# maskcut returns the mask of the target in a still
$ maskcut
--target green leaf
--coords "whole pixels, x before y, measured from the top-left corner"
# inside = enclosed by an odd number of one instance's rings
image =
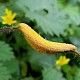
[[[66,65],[62,67],[62,69],[66,76],[67,80],[80,80],[80,68],[76,66],[74,66]],[[73,75],[74,75],[74,76],[73,77]]]
[[[65,30],[68,26],[68,22],[65,15],[65,12],[58,9],[58,6],[54,7],[53,8],[55,1],[56,0],[43,0],[41,4],[40,1],[41,0],[36,0],[34,4],[32,0],[26,1],[28,0],[24,0],[24,2],[23,2],[20,0],[18,0],[17,3],[18,7],[25,13],[25,17],[29,17],[32,21],[36,20],[38,27],[39,25],[46,34],[49,33],[51,35],[53,35],[54,32],[56,35],[60,35],[59,34],[64,32],[64,28]],[[40,6],[39,4],[40,2]],[[44,14],[45,13],[47,14]]]
[[[65,65],[63,66],[62,67],[63,72],[67,75],[66,76],[67,80],[73,80],[73,77],[71,71],[73,71],[71,67],[72,66],[66,65]]]
[[[35,79],[31,77],[27,77],[23,79],[21,80],[33,80]]]
[[[6,7],[4,6],[0,6],[0,16],[4,16],[3,15],[5,14],[5,11]],[[2,21],[1,17],[0,18],[0,22],[2,22]]]
[[[12,49],[9,45],[2,41],[0,41],[0,61],[8,61],[14,58],[14,53],[13,55]]]
[[[23,77],[25,77],[28,71],[28,67],[25,61],[21,61],[21,70],[20,70],[22,78]]]
[[[80,37],[80,27],[75,26],[73,29],[74,31],[74,36],[76,36]]]
[[[44,16],[40,14],[38,14],[38,13],[34,11],[35,12],[29,12],[31,11],[26,12],[26,17],[32,18],[33,21],[35,19],[37,23],[42,29],[46,34],[48,33],[52,35],[53,35],[54,32],[56,35],[60,35],[59,34],[64,32],[64,28],[65,30],[67,26],[68,27],[65,15],[63,15],[65,14],[61,12],[61,13],[57,11],[54,9],[51,10],[53,11]],[[39,12],[40,12],[40,11],[39,10]],[[32,13],[33,13],[33,14],[32,15]],[[62,14],[62,15],[61,16],[61,14]]]
[[[66,6],[65,10],[70,19],[70,21],[74,24],[79,25],[80,23],[80,14],[79,7],[75,6],[69,5],[67,6]]]
[[[15,49],[19,50],[17,49],[24,46],[26,47],[24,48],[27,48],[27,44],[26,40],[25,40],[23,35],[21,34],[23,33],[20,33],[16,32],[18,33],[14,32],[13,35],[15,37],[16,43],[13,43],[16,45],[13,45]],[[21,43],[22,43],[22,44],[21,45]]]
[[[17,72],[17,71],[19,67],[19,62],[15,59],[11,59],[13,60],[7,61],[4,62],[4,67],[5,65],[10,73],[14,73]]]
[[[75,80],[80,80],[80,68],[78,68],[76,73],[75,76]]]
[[[0,6],[0,16],[4,15],[5,13],[5,11],[6,7],[4,6]]]
[[[17,0],[16,3],[19,8],[23,10],[23,12],[26,12],[26,9],[30,9],[31,11],[45,9],[49,9],[47,8],[51,7],[51,4],[55,4],[56,2],[56,0],[44,0],[40,2],[40,0],[35,0],[35,3],[33,3],[33,0],[27,0],[21,1],[23,0]],[[40,4],[40,5],[39,6],[39,4]]]
[[[46,67],[46,68],[49,68],[55,66],[56,56],[55,55],[49,55],[44,53],[40,53],[40,52],[38,52],[32,49],[32,50],[30,49],[30,51],[28,52],[27,58],[31,64],[33,69],[35,69],[35,70],[40,70],[40,67]],[[29,59],[28,59],[29,58]]]
[[[62,73],[58,70],[56,70],[52,68],[46,68],[48,69],[44,69],[42,73],[43,73],[43,80],[65,80],[65,79],[62,75]]]
[[[79,53],[80,51],[80,37],[69,37],[69,38],[71,42],[72,43],[77,46]]]
[[[0,80],[7,80],[11,79],[11,74],[10,76],[9,72],[6,67],[2,66],[4,65],[0,63]]]

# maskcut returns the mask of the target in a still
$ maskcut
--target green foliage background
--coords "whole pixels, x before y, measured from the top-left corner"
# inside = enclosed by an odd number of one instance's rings
[[[59,68],[56,66],[55,65],[56,60],[58,59],[60,55],[64,55],[62,53],[55,55],[49,55],[41,53],[38,52],[31,48],[31,46],[25,41],[24,37],[20,31],[14,31],[16,32],[6,33],[0,33],[0,80],[80,80],[80,69],[79,67],[80,63],[78,60],[80,59],[75,58],[75,56],[66,56],[71,58],[71,59],[70,63],[67,65],[63,66],[60,68]],[[5,14],[5,9],[7,8],[13,11],[13,13],[15,13],[17,14],[16,19],[18,22],[18,23],[23,22],[28,24],[29,25],[41,35],[45,38],[52,41],[58,42],[62,42],[74,44],[78,49],[79,52],[80,50],[80,0],[41,0],[0,0],[0,16],[6,15]],[[6,25],[2,25],[2,20],[0,17],[0,27],[9,27]],[[72,57],[74,57],[73,59],[72,58]],[[69,53],[68,55],[70,55]]]

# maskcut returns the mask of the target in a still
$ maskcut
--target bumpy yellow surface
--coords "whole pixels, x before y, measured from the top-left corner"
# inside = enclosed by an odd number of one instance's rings
[[[54,42],[47,40],[46,40],[42,37],[35,31],[29,26],[28,25],[24,23],[20,23],[18,26],[18,29],[22,32],[25,37],[25,38],[30,45],[36,50],[40,52],[51,54],[54,54],[60,52],[68,51],[72,51],[76,52],[77,50],[77,49],[74,45],[70,44],[62,43]]]

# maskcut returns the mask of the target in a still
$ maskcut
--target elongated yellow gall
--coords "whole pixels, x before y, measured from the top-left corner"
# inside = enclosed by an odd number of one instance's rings
[[[47,40],[42,37],[28,25],[24,23],[20,23],[18,26],[18,29],[22,32],[25,37],[25,38],[30,45],[36,50],[43,53],[51,54],[55,54],[61,52],[69,51],[73,51],[76,52],[77,50],[77,49],[74,45],[70,44],[62,43],[54,42]]]

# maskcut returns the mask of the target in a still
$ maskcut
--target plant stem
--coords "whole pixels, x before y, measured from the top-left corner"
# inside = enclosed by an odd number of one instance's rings
[[[17,27],[9,27],[5,28],[0,28],[0,32],[9,32],[18,31]]]

